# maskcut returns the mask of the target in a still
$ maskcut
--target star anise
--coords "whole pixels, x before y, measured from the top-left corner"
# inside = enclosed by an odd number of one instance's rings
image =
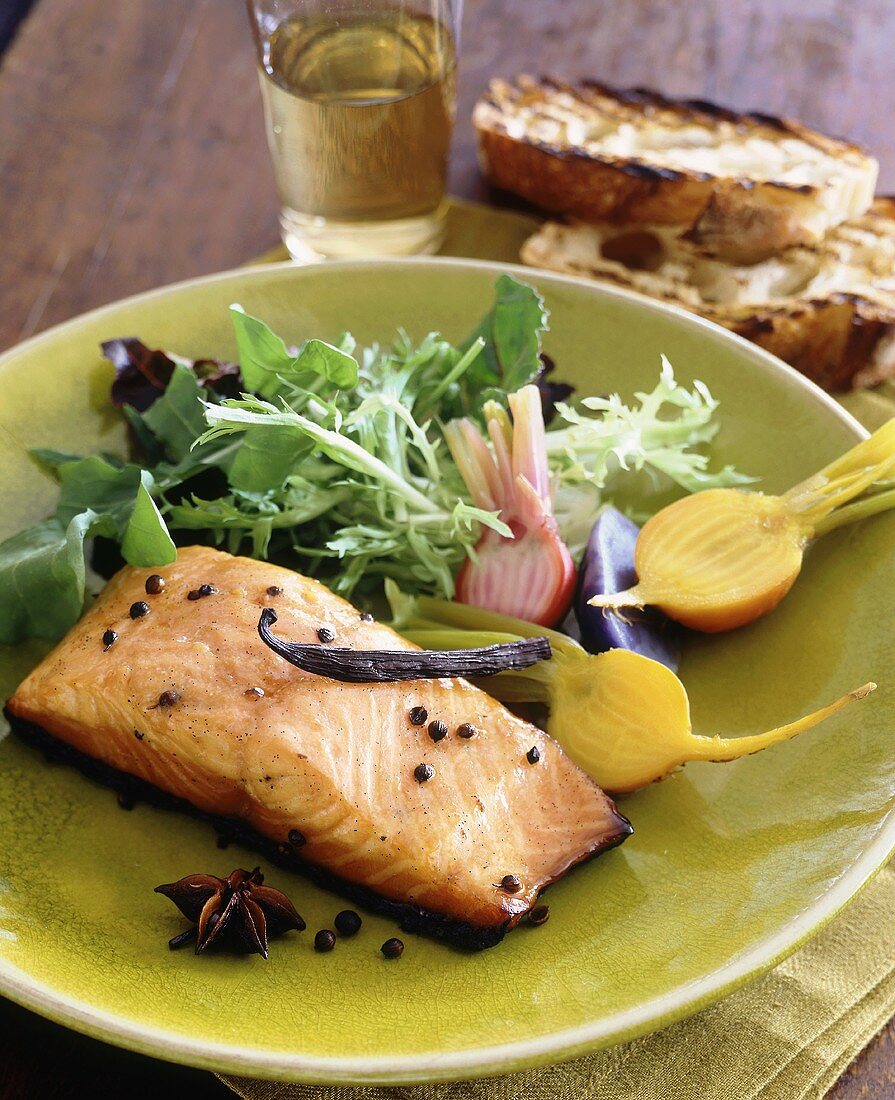
[[[169,898],[189,920],[194,921],[194,927],[170,940],[169,948],[176,949],[195,939],[197,953],[226,944],[268,958],[268,939],[290,930],[304,931],[306,924],[284,893],[263,885],[263,875],[257,866],[252,872],[235,868],[226,879],[206,874],[189,875],[174,883],[159,885],[154,890]]]

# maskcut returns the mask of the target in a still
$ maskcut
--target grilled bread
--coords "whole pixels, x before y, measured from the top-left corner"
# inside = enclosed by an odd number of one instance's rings
[[[701,100],[673,100],[643,89],[621,90],[588,80],[573,86],[549,79],[520,76],[514,84],[495,79],[474,110],[480,160],[487,179],[547,210],[588,221],[614,221],[685,227],[704,252],[737,263],[757,262],[790,245],[815,245],[833,226],[866,213],[872,201],[878,172],[878,162],[854,145],[822,135],[796,122],[755,113],[737,114]]]
[[[706,255],[684,228],[660,225],[572,224],[547,223],[523,245],[521,255],[526,264],[615,283],[699,313],[751,340],[794,366],[830,392],[874,384],[895,376],[895,199],[878,198],[868,213],[837,226],[815,247],[793,245],[754,265],[735,265]]]

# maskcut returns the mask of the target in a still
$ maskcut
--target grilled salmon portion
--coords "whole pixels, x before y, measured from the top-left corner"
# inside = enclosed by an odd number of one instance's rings
[[[389,902],[388,911],[433,918],[433,930],[466,929],[457,939],[484,947],[495,942],[531,908],[541,890],[587,857],[620,843],[632,830],[609,799],[551,738],[463,679],[367,684],[340,683],[299,670],[275,655],[260,639],[256,629],[262,608],[276,608],[280,636],[296,642],[318,642],[321,627],[332,631],[335,645],[366,649],[415,649],[390,628],[362,618],[353,606],[313,580],[267,563],[191,546],[164,570],[164,591],[147,595],[149,570],[127,567],[114,577],[89,612],[18,688],[7,707],[14,725],[37,727],[85,756],[186,801],[203,813],[236,821],[266,840],[285,844],[299,832],[300,859],[342,883]],[[427,724],[444,721],[450,733],[436,743],[428,734]],[[414,774],[419,764],[429,764],[435,773],[423,783]],[[476,726],[476,736],[462,739],[455,731],[464,722]],[[425,707],[427,721],[415,726],[409,712]],[[541,755],[534,766],[525,756],[534,745]],[[511,874],[519,880],[508,889],[500,881]],[[425,919],[410,924],[425,931]]]

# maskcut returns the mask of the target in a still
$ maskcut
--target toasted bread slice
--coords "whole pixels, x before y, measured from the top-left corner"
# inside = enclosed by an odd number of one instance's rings
[[[879,198],[867,214],[837,226],[816,247],[792,246],[755,265],[734,265],[704,254],[682,227],[577,223],[569,226],[550,221],[523,244],[521,255],[526,264],[612,282],[694,311],[742,335],[784,359],[826,389],[835,391],[875,384],[895,376],[895,199]]]
[[[685,226],[704,251],[735,262],[756,262],[791,244],[816,244],[835,224],[864,214],[872,202],[879,164],[857,146],[822,135],[794,121],[754,113],[737,114],[701,100],[673,100],[643,89],[621,90],[589,81],[572,86],[549,79],[520,76],[514,84],[495,79],[473,111],[480,159],[485,175],[494,185],[516,193],[544,209],[585,220]]]

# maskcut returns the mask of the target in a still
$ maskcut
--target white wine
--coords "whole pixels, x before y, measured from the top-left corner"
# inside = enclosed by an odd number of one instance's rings
[[[331,255],[419,251],[437,244],[455,105],[455,51],[451,32],[438,20],[393,9],[374,16],[289,18],[278,25],[265,43],[261,80],[268,134],[276,172],[287,243]]]

